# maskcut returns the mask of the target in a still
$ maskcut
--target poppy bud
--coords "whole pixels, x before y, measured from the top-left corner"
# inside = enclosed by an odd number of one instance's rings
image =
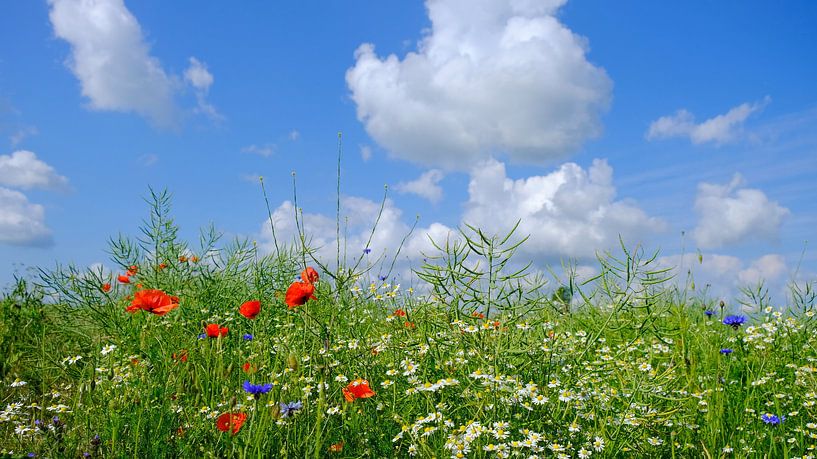
[[[288,355],[287,360],[287,365],[291,370],[296,371],[298,370],[299,363],[298,362],[298,356],[294,353],[292,353]]]

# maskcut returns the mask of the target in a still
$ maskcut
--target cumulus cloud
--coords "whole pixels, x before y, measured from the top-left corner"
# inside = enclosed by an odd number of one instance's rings
[[[672,268],[676,276],[675,281],[682,284],[687,281],[687,275],[691,273],[696,287],[696,291],[700,292],[706,289],[708,293],[717,297],[730,298],[738,296],[738,289],[742,287],[753,287],[762,281],[776,299],[786,298],[786,282],[789,271],[785,258],[779,254],[767,254],[752,260],[747,263],[735,256],[713,253],[697,254],[674,255],[660,257],[657,261],[657,266]]]
[[[629,244],[641,238],[664,230],[665,224],[662,220],[649,216],[633,202],[615,199],[616,190],[612,180],[613,169],[603,160],[595,160],[589,169],[585,170],[574,163],[566,163],[550,174],[515,180],[508,178],[503,164],[494,160],[490,160],[473,169],[469,185],[469,196],[463,221],[493,233],[505,233],[520,219],[518,235],[531,235],[521,249],[538,260],[552,260],[559,257],[594,258],[596,251],[617,246],[620,234]]]
[[[443,191],[439,183],[444,177],[444,173],[436,169],[432,169],[422,174],[415,180],[407,182],[400,182],[393,188],[400,193],[405,193],[414,194],[428,200],[433,203],[437,203],[443,198]]]
[[[735,174],[729,184],[723,185],[704,183],[699,184],[695,204],[695,210],[698,216],[698,223],[693,233],[696,242],[702,248],[715,248],[754,239],[763,239],[772,240],[776,239],[783,220],[790,213],[788,209],[769,199],[761,190],[744,187],[744,180],[740,174]]]
[[[0,187],[0,243],[23,246],[48,246],[53,244],[51,232],[45,224],[45,213],[42,205],[30,203],[25,195],[18,191]]]
[[[23,189],[31,189],[64,190],[68,188],[68,179],[58,174],[51,166],[37,158],[35,153],[25,150],[14,151],[11,155],[0,155],[0,185]]]
[[[133,112],[146,117],[157,125],[166,127],[176,125],[176,107],[173,99],[174,87],[173,79],[165,72],[157,58],[151,56],[138,22],[121,0],[49,0],[51,10],[49,15],[56,36],[68,42],[71,46],[72,52],[67,64],[80,82],[82,94],[88,98],[90,109]]]
[[[404,276],[410,276],[410,266],[417,267],[423,253],[433,253],[433,246],[428,238],[443,242],[453,231],[448,227],[439,223],[434,223],[426,227],[418,228],[411,232],[411,226],[403,220],[402,211],[388,198],[385,203],[373,236],[371,232],[380,211],[381,203],[358,197],[347,196],[342,198],[341,204],[346,216],[343,222],[345,237],[342,235],[341,247],[348,261],[354,262],[366,248],[371,249],[370,260],[386,260],[390,262],[404,238],[411,233],[400,251],[398,268]],[[321,214],[304,212],[302,223],[310,247],[317,250],[316,257],[326,263],[335,263],[337,244],[335,219]],[[292,201],[284,201],[272,214],[277,240],[281,243],[292,243],[298,235],[294,217],[295,210]],[[261,234],[262,248],[268,252],[275,251],[269,220],[265,220],[261,225]],[[387,264],[377,269],[385,270],[389,268]]]
[[[506,154],[513,162],[544,163],[577,149],[586,139],[596,136],[601,130],[599,118],[609,105],[612,83],[604,71],[586,60],[587,42],[562,24],[555,15],[564,0],[544,1],[490,0],[428,0],[427,5],[431,26],[415,51],[401,59],[395,55],[379,58],[372,44],[362,44],[355,53],[356,64],[346,72],[346,80],[357,109],[357,115],[370,135],[394,156],[432,166],[464,170],[495,154]]]
[[[185,80],[191,84],[195,88],[206,93],[208,91],[214,80],[213,75],[208,70],[205,64],[194,57],[189,57],[189,65],[184,74]]]
[[[695,144],[712,143],[719,145],[734,142],[743,138],[745,134],[743,127],[744,123],[749,116],[761,110],[772,100],[767,96],[763,101],[752,103],[744,103],[731,109],[725,114],[716,116],[700,123],[696,123],[694,115],[685,109],[678,110],[674,115],[664,116],[652,122],[646,134],[646,139],[651,140],[676,137],[687,137]]]

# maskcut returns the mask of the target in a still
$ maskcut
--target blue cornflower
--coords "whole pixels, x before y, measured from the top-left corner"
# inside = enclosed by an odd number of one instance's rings
[[[735,329],[739,329],[742,324],[746,322],[747,317],[740,315],[727,315],[723,320],[723,324],[731,326]]]
[[[29,452],[27,456],[27,457],[32,458],[36,457],[37,455],[33,452]]]
[[[761,420],[766,424],[774,426],[778,425],[784,421],[786,416],[782,416],[778,417],[777,415],[770,414],[768,413],[761,416]]]
[[[251,334],[248,333],[243,335],[243,340],[246,341],[252,341],[254,338],[252,334]]]
[[[386,275],[381,275],[379,276],[378,277],[380,281],[385,281],[387,277]]]
[[[206,339],[207,337],[206,333],[202,333],[198,335],[198,339]]]
[[[726,355],[730,354],[734,351],[732,349],[728,348],[724,348],[720,350],[720,353]]]
[[[248,380],[244,380],[243,387],[246,392],[255,396],[256,400],[261,396],[259,395],[267,393],[272,389],[272,384],[263,384],[257,385],[251,384]]]
[[[363,251],[364,254],[369,254],[371,251],[371,249],[369,248],[365,248]]]
[[[704,314],[708,317],[710,317],[714,315],[715,313],[713,310],[709,309],[708,309],[704,311]]]
[[[282,418],[285,418],[293,414],[297,411],[303,409],[303,404],[300,400],[295,402],[288,402],[290,403],[279,402],[280,412]]]

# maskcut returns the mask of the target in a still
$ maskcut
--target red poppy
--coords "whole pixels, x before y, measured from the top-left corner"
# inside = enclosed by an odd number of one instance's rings
[[[246,420],[247,416],[243,413],[222,413],[217,419],[216,425],[219,430],[223,432],[232,431],[233,435],[237,434]]]
[[[252,300],[244,303],[240,306],[239,311],[243,316],[249,319],[253,319],[259,314],[260,310],[260,301],[256,300]]]
[[[472,311],[472,316],[479,319],[483,319],[485,318],[484,314],[476,311],[474,311],[473,313]]]
[[[111,290],[111,285],[110,283],[106,283],[102,285],[101,289],[102,291],[107,293],[108,292]]]
[[[285,301],[289,309],[291,309],[304,304],[310,299],[318,300],[314,295],[314,285],[307,282],[293,282],[286,292]]]
[[[254,365],[248,362],[247,362],[242,365],[242,371],[246,373],[253,373],[258,370],[257,369]]]
[[[368,398],[374,396],[375,392],[369,387],[368,381],[361,378],[359,378],[352,381],[344,388],[341,390],[347,402],[352,402],[356,399],[361,398]]]
[[[124,275],[120,274],[117,279],[118,279],[119,282],[125,284],[129,284],[130,282],[130,280],[129,275]]]
[[[333,453],[342,452],[344,444],[344,443],[345,442],[341,441],[340,442],[333,444],[329,446],[328,451]]]
[[[316,270],[311,267],[307,267],[301,274],[301,278],[303,282],[311,283],[315,283],[319,280],[319,276]]]
[[[413,322],[406,321],[404,324],[405,328],[413,329],[417,327],[416,326]]]
[[[406,312],[404,310],[400,309],[396,309],[393,314],[395,316],[400,317],[404,317],[406,316]]]
[[[172,359],[175,361],[187,362],[188,360],[188,354],[187,350],[181,350],[179,354],[175,353],[172,354]]]
[[[190,256],[190,261],[194,262],[192,263],[197,263],[199,261],[199,257],[198,257],[194,255],[191,258]]]
[[[163,262],[158,265],[158,269],[161,270],[165,269],[167,266],[167,264]]]
[[[160,290],[151,289],[139,290],[135,292],[131,305],[126,308],[126,311],[133,313],[139,310],[143,310],[157,315],[162,316],[179,306],[179,301],[178,297],[168,295]]]
[[[179,262],[184,263],[188,261],[187,257],[182,255],[178,257]]]
[[[222,336],[226,336],[228,333],[228,327],[221,327],[217,324],[208,324],[205,329],[207,336],[211,338],[217,338]]]

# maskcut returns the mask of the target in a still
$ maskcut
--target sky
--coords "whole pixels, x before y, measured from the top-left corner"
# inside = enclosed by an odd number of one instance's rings
[[[660,251],[659,265],[676,266],[681,280],[690,268],[698,285],[710,284],[712,296],[734,297],[739,287],[765,282],[777,303],[785,303],[785,285],[817,279],[815,240],[817,193],[817,4],[810,1],[620,2],[615,5],[583,0],[462,0],[245,3],[142,0],[9,0],[0,7],[0,286],[8,286],[16,276],[66,263],[115,269],[106,251],[109,237],[135,236],[147,213],[150,188],[173,194],[173,217],[194,248],[199,229],[213,223],[226,239],[247,238],[269,253],[274,247],[258,176],[263,176],[279,240],[294,236],[293,172],[308,234],[326,257],[335,252],[337,157],[341,151],[341,209],[347,252],[354,256],[365,248],[382,203],[383,211],[370,244],[372,261],[393,253],[405,237],[399,260],[403,282],[433,248],[429,239],[442,241],[466,223],[500,235],[519,221],[518,234],[530,236],[516,256],[542,270],[572,260],[585,277],[598,271],[596,255],[624,243]]]

